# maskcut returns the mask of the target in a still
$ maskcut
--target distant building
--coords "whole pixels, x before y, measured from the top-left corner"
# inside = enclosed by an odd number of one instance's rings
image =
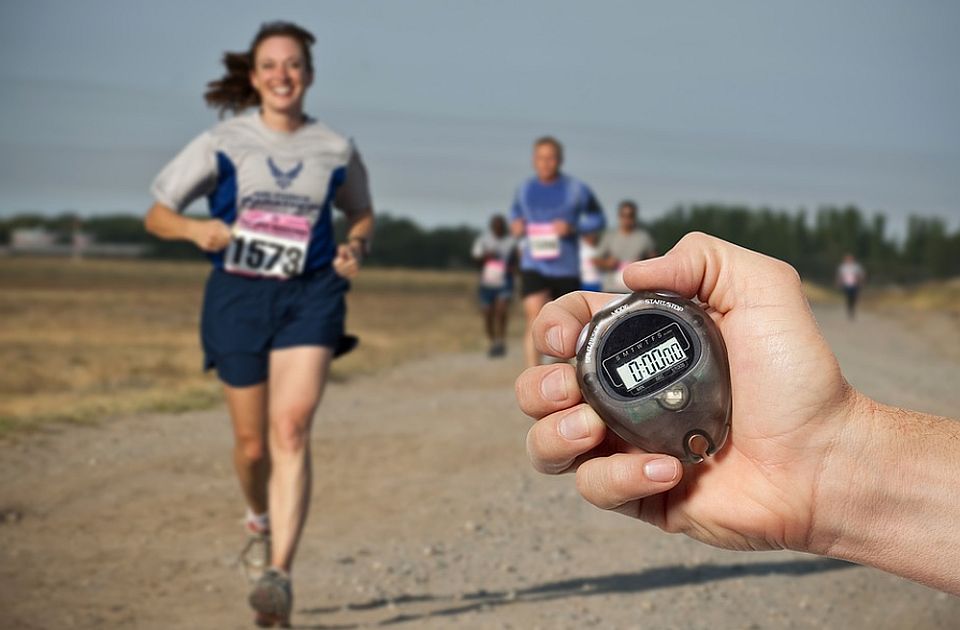
[[[56,242],[56,235],[42,228],[18,228],[11,231],[10,240],[11,249],[16,250],[28,250],[48,248],[54,246]]]
[[[125,243],[97,243],[92,235],[75,228],[72,233],[69,243],[58,243],[58,234],[42,228],[17,228],[10,231],[10,244],[5,253],[15,255],[92,257],[117,257],[130,258],[143,256],[147,249],[145,245]]]

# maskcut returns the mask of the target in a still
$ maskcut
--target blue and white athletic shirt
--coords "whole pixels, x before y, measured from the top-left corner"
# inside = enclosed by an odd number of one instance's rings
[[[528,227],[533,223],[547,223],[557,220],[564,220],[573,227],[573,234],[560,239],[559,255],[551,259],[534,259],[531,254],[529,238],[524,239],[521,248],[522,252],[520,266],[522,270],[536,272],[549,277],[580,277],[579,237],[576,233],[582,215],[586,213],[602,213],[602,209],[589,187],[582,182],[565,174],[561,174],[553,183],[545,184],[536,177],[531,177],[518,188],[510,212],[511,219],[523,219]]]
[[[210,215],[232,226],[243,209],[255,209],[307,217],[312,227],[304,272],[313,271],[330,263],[335,255],[331,204],[348,214],[371,208],[371,202],[366,171],[358,152],[351,142],[312,118],[294,132],[286,133],[270,129],[263,123],[258,112],[228,119],[196,137],[161,171],[152,184],[151,192],[159,203],[181,212],[195,200],[203,196],[208,198]],[[223,251],[208,255],[217,268],[223,268]]]

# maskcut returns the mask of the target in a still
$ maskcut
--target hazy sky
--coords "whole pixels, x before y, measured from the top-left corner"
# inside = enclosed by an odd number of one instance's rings
[[[488,213],[505,209],[518,182],[529,174],[529,145],[534,136],[553,132],[567,144],[567,170],[590,183],[608,210],[623,196],[638,199],[646,216],[655,216],[679,202],[720,201],[813,209],[823,203],[851,203],[892,215],[895,229],[908,213],[938,214],[960,225],[960,5],[954,1],[822,0],[714,2],[177,2],[3,1],[0,16],[0,214],[22,211],[143,212],[151,202],[147,187],[155,174],[189,139],[216,121],[201,99],[204,83],[219,76],[222,51],[245,49],[260,22],[279,18],[297,21],[316,34],[317,81],[308,98],[308,111],[356,140],[369,166],[377,207],[417,218],[424,223],[483,223]]]

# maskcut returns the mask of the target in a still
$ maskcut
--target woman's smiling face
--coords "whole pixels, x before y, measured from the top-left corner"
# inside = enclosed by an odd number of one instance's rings
[[[278,113],[293,115],[302,114],[304,94],[312,82],[312,72],[304,55],[304,51],[296,39],[285,36],[274,36],[263,40],[256,49],[253,68],[250,74],[251,83],[260,96],[263,108]]]

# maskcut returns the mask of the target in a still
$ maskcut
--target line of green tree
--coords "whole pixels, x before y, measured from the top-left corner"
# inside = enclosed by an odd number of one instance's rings
[[[788,211],[715,204],[705,204],[676,208],[646,225],[663,252],[689,231],[702,231],[789,262],[796,267],[802,276],[822,282],[832,282],[836,268],[844,254],[851,253],[864,265],[872,281],[908,283],[960,275],[960,226],[951,232],[943,219],[915,216],[909,218],[903,239],[896,239],[888,234],[886,218],[881,214],[867,215],[854,206],[821,208],[810,217],[806,211]]]
[[[886,218],[880,214],[868,215],[854,206],[822,208],[811,215],[802,210],[791,211],[716,204],[703,204],[678,207],[646,223],[645,228],[652,233],[660,251],[666,251],[686,233],[699,230],[790,262],[806,277],[823,282],[831,282],[837,264],[845,253],[851,253],[863,263],[872,279],[878,282],[912,282],[960,275],[960,226],[951,232],[943,218],[910,217],[904,237],[897,240],[887,233]],[[446,269],[469,268],[472,264],[469,254],[477,230],[468,226],[425,228],[410,219],[380,213],[377,218],[375,245],[368,263],[372,265]],[[0,220],[0,244],[8,244],[12,230],[19,228],[43,228],[55,234],[60,241],[67,242],[77,225],[101,243],[134,243],[147,245],[150,257],[173,259],[195,259],[200,256],[193,245],[159,240],[145,233],[140,218],[129,215],[112,215],[81,218],[71,212],[55,216],[24,214]],[[338,238],[342,239],[345,227],[341,219],[335,225]]]

